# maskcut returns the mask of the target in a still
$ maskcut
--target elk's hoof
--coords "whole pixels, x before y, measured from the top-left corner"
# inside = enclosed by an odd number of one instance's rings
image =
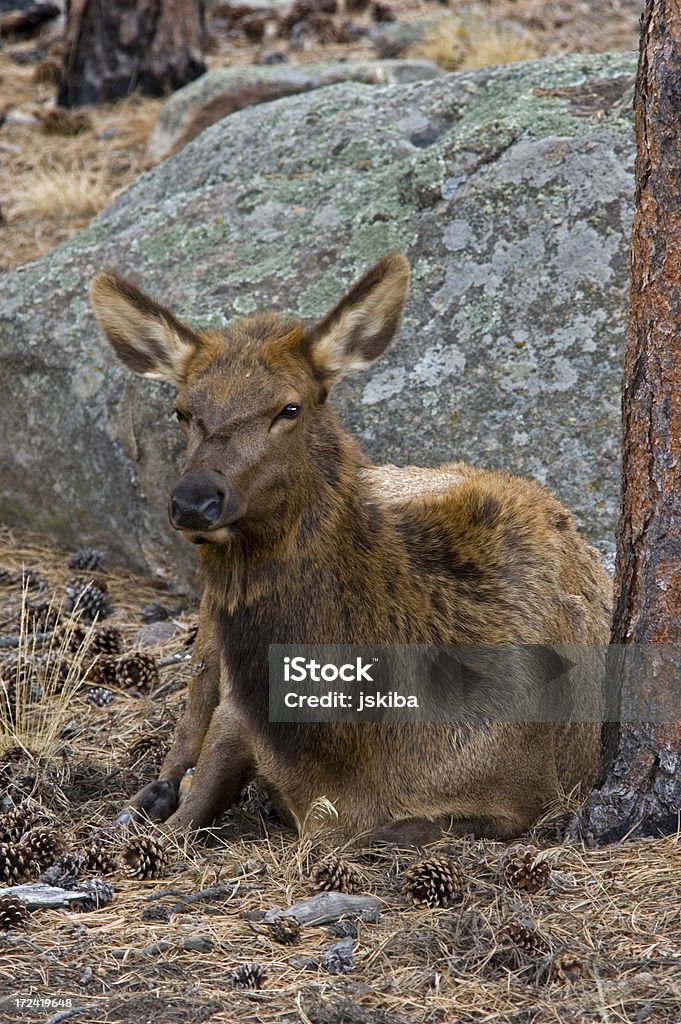
[[[178,787],[176,783],[168,780],[154,782],[143,789],[133,798],[130,805],[121,812],[115,819],[115,824],[122,825],[145,820],[160,821],[166,821],[176,809],[178,800]]]

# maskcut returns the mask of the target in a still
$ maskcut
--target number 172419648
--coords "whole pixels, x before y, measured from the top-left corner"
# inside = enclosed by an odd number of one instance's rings
[[[72,997],[45,997],[29,996],[27,997],[16,997],[14,1001],[16,1009],[67,1009],[73,1007],[74,1003]]]

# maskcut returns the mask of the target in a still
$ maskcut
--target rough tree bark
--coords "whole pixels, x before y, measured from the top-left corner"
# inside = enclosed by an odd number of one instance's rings
[[[623,383],[623,434],[622,507],[619,521],[615,589],[616,597],[612,638],[614,644],[673,644],[681,642],[681,8],[677,0],[648,0],[642,19],[639,65],[635,93],[635,120],[637,141],[636,206],[632,232],[630,313]],[[604,751],[600,780],[577,819],[574,831],[599,844],[615,841],[626,835],[651,835],[676,831],[681,807],[681,724],[662,714],[655,723],[640,718],[604,726]],[[679,688],[674,672],[657,668],[655,648],[646,648],[649,671],[643,674],[627,662],[621,678],[623,706],[631,708],[649,696],[651,687],[658,691],[653,703],[674,709]]]
[[[120,99],[135,91],[154,96],[167,94],[198,77],[207,69],[202,59],[204,40],[204,0],[70,0],[67,16],[66,47],[57,99],[59,106],[74,106],[99,103]]]

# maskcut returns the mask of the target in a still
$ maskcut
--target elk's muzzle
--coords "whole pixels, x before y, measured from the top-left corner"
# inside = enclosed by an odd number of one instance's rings
[[[225,525],[238,516],[229,514],[232,502],[228,499],[226,481],[218,474],[211,471],[197,471],[189,473],[180,479],[171,496],[169,513],[172,525],[178,530],[201,531],[209,531]]]

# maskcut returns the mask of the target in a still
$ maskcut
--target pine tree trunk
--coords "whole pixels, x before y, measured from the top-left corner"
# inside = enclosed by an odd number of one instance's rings
[[[632,232],[630,314],[623,383],[623,439],[622,506],[618,532],[615,609],[612,639],[614,644],[677,644],[681,637],[681,9],[675,0],[647,0],[643,17],[635,101],[637,148],[636,177],[636,207]],[[604,726],[604,752],[600,781],[576,820],[573,834],[582,834],[591,842],[608,843],[629,835],[651,835],[676,831],[681,807],[681,725],[668,714],[653,722],[630,721]],[[644,677],[643,690],[656,686],[659,704],[669,709],[676,707],[677,673],[652,671]],[[641,673],[632,668],[621,675],[623,706],[634,706],[640,698]]]
[[[204,19],[203,0],[69,0],[65,54],[57,101],[61,106],[75,106],[121,99],[135,91],[154,96],[167,94],[198,77],[206,70],[202,57],[204,40]]]

